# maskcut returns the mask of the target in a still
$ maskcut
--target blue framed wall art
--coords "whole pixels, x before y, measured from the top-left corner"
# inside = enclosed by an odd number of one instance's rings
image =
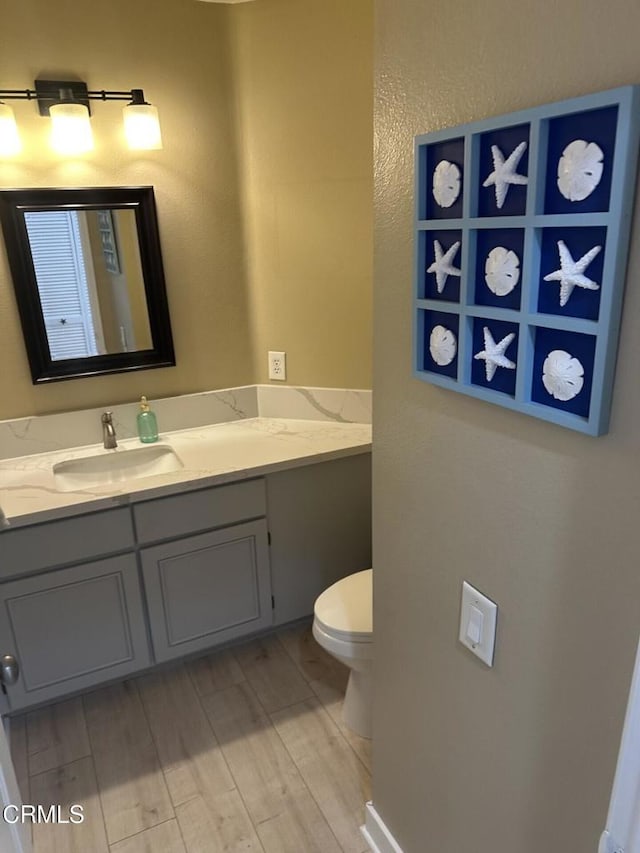
[[[417,378],[592,435],[607,432],[623,297],[640,134],[640,86],[629,86],[418,136],[415,141],[415,182],[414,371]]]

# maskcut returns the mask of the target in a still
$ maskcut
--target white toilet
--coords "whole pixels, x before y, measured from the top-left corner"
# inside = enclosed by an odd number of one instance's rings
[[[333,584],[317,598],[314,608],[313,637],[327,652],[351,669],[343,707],[343,717],[347,726],[359,735],[371,738],[372,667],[373,661],[372,568],[348,576]]]

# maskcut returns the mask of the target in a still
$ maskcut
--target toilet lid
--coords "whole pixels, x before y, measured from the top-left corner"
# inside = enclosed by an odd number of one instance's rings
[[[372,633],[373,626],[372,605],[372,568],[345,577],[325,590],[315,602],[314,611],[315,619],[326,632],[338,636],[358,639],[357,634],[363,640],[368,639]]]

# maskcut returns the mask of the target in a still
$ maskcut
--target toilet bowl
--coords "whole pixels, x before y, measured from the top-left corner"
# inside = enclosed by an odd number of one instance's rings
[[[326,651],[351,669],[343,706],[343,718],[347,726],[361,736],[371,738],[371,717],[373,648],[372,621],[372,570],[368,569],[346,577],[331,586],[317,598],[314,608],[313,637]]]

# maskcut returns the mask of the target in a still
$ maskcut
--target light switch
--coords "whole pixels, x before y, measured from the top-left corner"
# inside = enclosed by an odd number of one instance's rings
[[[467,625],[466,636],[473,646],[480,644],[482,640],[482,633],[484,617],[481,610],[472,605],[469,609],[469,617]]]
[[[490,667],[493,665],[497,618],[497,605],[465,581],[463,582],[459,640]]]

